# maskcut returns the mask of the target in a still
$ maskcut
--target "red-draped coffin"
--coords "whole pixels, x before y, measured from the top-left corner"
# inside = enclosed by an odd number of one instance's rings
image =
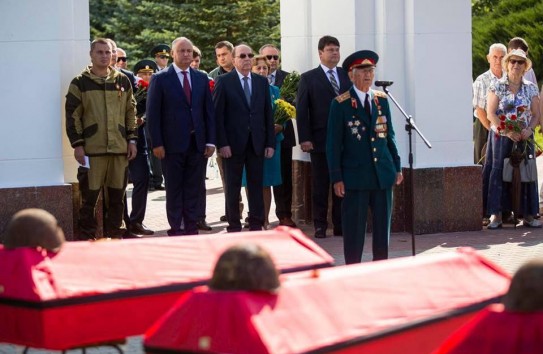
[[[104,242],[79,242],[67,243],[58,254],[27,248],[11,250],[0,248],[0,341],[40,348],[63,349],[119,339],[142,333],[172,306],[182,293],[197,286],[207,283],[211,275],[213,267],[220,254],[229,246],[242,242],[254,242],[261,245],[270,252],[275,263],[282,273],[333,266],[333,258],[298,230],[282,227],[270,231],[241,233],[237,234],[155,238]]]
[[[525,313],[505,311],[502,304],[494,304],[479,312],[474,318],[459,329],[446,340],[433,354],[541,354],[543,350],[543,312]]]
[[[240,292],[214,292],[202,287],[184,295],[175,306],[145,334],[145,347],[148,353],[214,352],[227,353],[301,353],[310,352],[359,353],[430,353],[456,328],[484,306],[499,299],[506,291],[510,282],[510,275],[469,249],[457,252],[338,267],[286,275],[278,294]]]

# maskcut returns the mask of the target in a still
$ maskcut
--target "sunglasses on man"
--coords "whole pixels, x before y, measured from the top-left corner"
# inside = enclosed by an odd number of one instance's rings
[[[277,55],[266,55],[266,57],[268,60],[272,60],[272,59],[277,61],[279,58],[279,56]]]
[[[240,59],[244,59],[248,57],[249,58],[253,58],[255,55],[252,53],[247,53],[249,54],[241,53],[243,54],[239,54],[238,56]]]
[[[129,59],[126,57],[117,57],[117,62],[118,62],[122,61],[125,62]]]

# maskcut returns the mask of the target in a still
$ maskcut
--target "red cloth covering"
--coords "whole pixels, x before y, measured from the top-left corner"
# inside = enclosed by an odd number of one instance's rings
[[[538,354],[543,353],[543,312],[525,313],[505,311],[502,304],[493,304],[481,311],[471,320],[450,336],[434,353],[439,354]]]
[[[277,294],[269,294],[234,291],[215,292],[202,288],[187,294],[145,334],[145,348],[150,353],[164,351],[172,352],[271,353],[298,353],[318,350],[337,353],[430,353],[448,335],[477,310],[504,294],[510,282],[510,276],[505,272],[471,250],[428,256],[421,256],[317,270],[286,275]]]
[[[206,283],[210,278],[216,260],[227,247],[242,242],[253,242],[259,244],[269,251],[277,267],[283,272],[332,266],[333,258],[298,230],[280,226],[275,230],[224,235],[152,238],[103,242],[67,242],[60,252],[56,254],[37,249],[23,248],[12,250],[0,249],[0,342],[5,342],[49,349],[65,349],[100,342],[121,339],[131,335],[141,334],[172,306],[183,292]]]

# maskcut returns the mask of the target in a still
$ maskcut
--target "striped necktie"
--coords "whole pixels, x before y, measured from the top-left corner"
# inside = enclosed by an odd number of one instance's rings
[[[336,95],[339,95],[339,86],[334,74],[334,72],[331,68],[329,71],[328,69],[329,78],[332,86]]]

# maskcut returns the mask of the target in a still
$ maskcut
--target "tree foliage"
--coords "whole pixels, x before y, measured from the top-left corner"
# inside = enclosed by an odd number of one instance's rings
[[[541,60],[543,53],[543,11],[543,2],[530,0],[473,0],[472,5],[472,24],[473,76],[476,77],[488,69],[488,64],[486,57],[490,45],[494,43],[502,43],[506,45],[512,37],[522,37],[529,43],[529,56],[532,60],[534,70],[539,81],[543,82],[543,66]]]
[[[172,40],[180,36],[188,37],[197,46],[201,49],[203,58],[202,67],[209,70],[216,66],[214,51],[215,43],[225,39],[235,44],[242,42],[247,43],[256,51],[265,43],[280,43],[279,13],[279,0],[137,0],[90,0],[91,37],[107,37],[115,40],[118,46],[126,50],[132,64],[141,59],[148,57],[151,49],[156,45],[162,43],[171,44]]]

